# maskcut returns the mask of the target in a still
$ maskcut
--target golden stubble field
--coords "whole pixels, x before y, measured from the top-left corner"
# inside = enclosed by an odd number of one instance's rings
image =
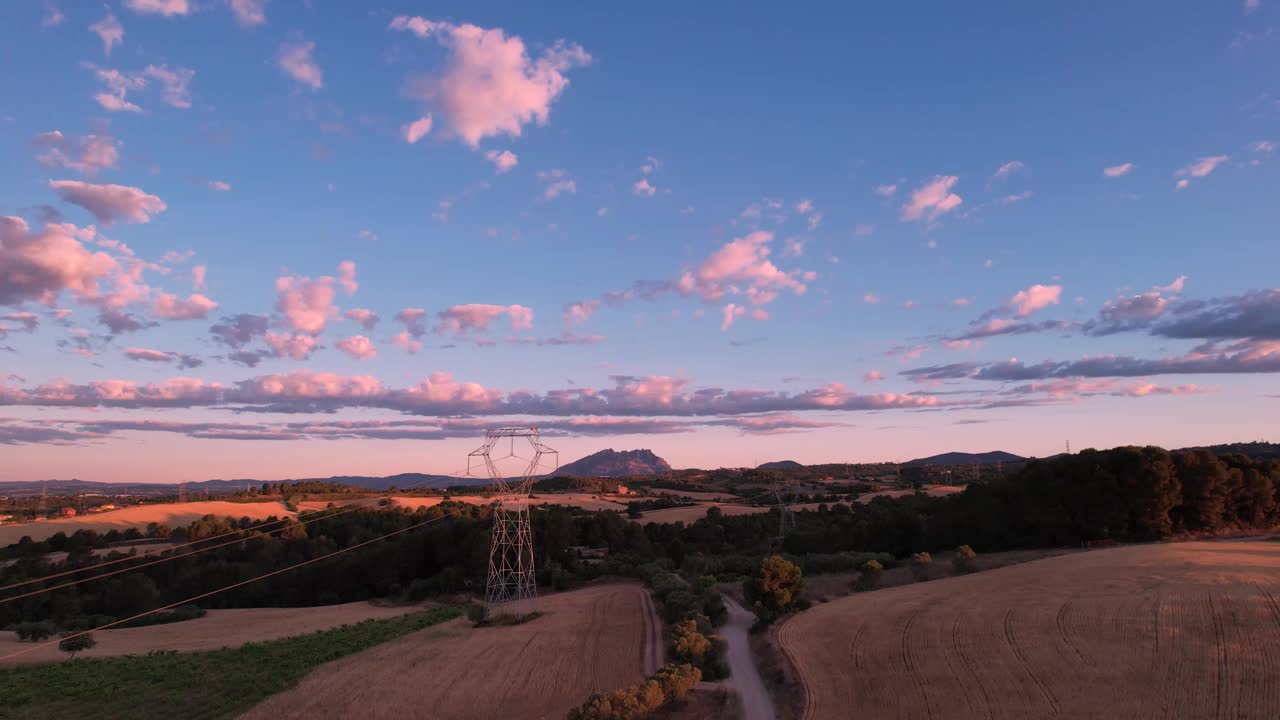
[[[239,519],[246,516],[254,520],[264,520],[272,516],[279,518],[295,516],[280,502],[262,502],[242,503],[226,501],[203,501],[134,506],[106,512],[34,522],[0,525],[0,548],[17,542],[25,535],[38,542],[60,532],[70,535],[79,530],[92,530],[103,533],[113,530],[123,531],[133,527],[143,531],[149,523],[154,522],[173,528],[184,527],[206,515]]]
[[[1007,719],[1022,718],[1278,718],[1280,708],[1280,542],[1250,541],[1141,545],[1073,554],[966,576],[854,595],[813,608],[790,619],[780,628],[780,641],[803,681],[806,719],[848,718]]]
[[[546,614],[529,622],[516,626],[475,628],[465,618],[451,621],[319,667],[293,689],[269,698],[242,717],[246,720],[357,718],[448,718],[456,720],[502,718],[561,718],[593,693],[636,684],[658,667],[660,630],[647,590],[637,583],[614,583],[537,598],[530,607]]]

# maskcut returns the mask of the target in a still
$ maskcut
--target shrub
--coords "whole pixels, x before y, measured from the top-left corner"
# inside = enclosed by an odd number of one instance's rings
[[[880,584],[884,567],[879,561],[873,559],[867,561],[861,566],[859,574],[854,584],[854,589],[858,591],[869,591],[878,588]]]
[[[42,642],[55,634],[55,628],[53,624],[49,622],[27,622],[18,624],[15,628],[18,641]]]
[[[468,605],[466,613],[468,618],[474,625],[479,626],[486,620],[486,608],[482,605],[473,603]]]
[[[698,668],[688,664],[678,665],[670,664],[663,667],[649,679],[640,685],[601,694],[592,695],[581,707],[571,710],[568,715],[569,720],[632,720],[646,716],[670,702],[682,699],[701,679],[702,675]]]
[[[973,562],[977,554],[969,545],[961,545],[956,548],[953,563],[955,569],[957,573],[969,573],[975,570]]]
[[[96,642],[91,633],[85,633],[81,634],[64,634],[63,638],[58,645],[59,650],[69,653],[70,659],[74,659],[76,654],[79,652],[90,649],[96,646]]]
[[[910,559],[913,574],[917,580],[923,580],[927,578],[927,572],[929,567],[932,563],[931,555],[927,552],[918,552],[913,554]]]

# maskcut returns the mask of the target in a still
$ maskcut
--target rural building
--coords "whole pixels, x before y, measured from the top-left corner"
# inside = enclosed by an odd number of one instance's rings
[[[76,509],[72,507],[64,507],[59,511],[59,515],[63,517],[73,517],[77,515]]]
[[[14,517],[11,515],[0,515],[0,523],[3,523],[8,521],[12,519]]]
[[[619,484],[616,489],[616,494],[622,496],[631,495],[635,493],[633,491],[625,485]]]
[[[96,506],[88,509],[89,512],[98,513],[118,509],[114,504],[103,504],[105,505]]]
[[[585,546],[571,546],[567,548],[577,559],[588,561],[601,561],[607,558],[608,554],[608,548],[593,548]]]

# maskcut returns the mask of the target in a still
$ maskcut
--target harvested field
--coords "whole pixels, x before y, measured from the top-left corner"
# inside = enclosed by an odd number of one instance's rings
[[[243,716],[246,720],[282,720],[288,718],[408,717],[465,719],[514,718],[563,718],[570,708],[580,705],[593,692],[610,690],[640,682],[648,673],[647,646],[657,620],[647,602],[648,592],[638,584],[606,584],[536,599],[531,607],[546,614],[521,625],[475,628],[461,619],[413,634],[316,669],[294,688],[267,699]]]
[[[532,498],[508,501],[508,504],[537,506],[552,505],[563,505],[577,507],[589,510],[604,510],[621,511],[626,508],[627,499],[608,499],[588,493],[543,493],[534,493]],[[395,507],[414,510],[420,507],[432,507],[443,502],[443,497],[409,497],[395,496],[386,498],[379,496],[352,500],[334,501],[335,505],[357,504],[373,508],[379,507],[383,500],[390,499]],[[487,505],[494,502],[495,498],[488,498],[478,495],[454,495],[451,499],[456,502],[478,505]],[[298,505],[303,510],[323,510],[330,504],[326,501],[305,501]]]
[[[36,541],[43,540],[61,531],[69,535],[81,529],[92,530],[104,533],[114,529],[122,531],[132,527],[143,531],[149,523],[154,522],[171,527],[185,526],[206,515],[224,516],[238,519],[246,516],[254,520],[264,520],[271,516],[282,517],[296,515],[279,502],[265,502],[243,503],[224,501],[207,501],[203,502],[173,503],[134,506],[106,512],[82,516],[0,526],[0,547],[16,543],[25,535]]]
[[[770,508],[765,506],[754,506],[718,503],[701,503],[691,506],[653,510],[642,513],[642,519],[638,522],[647,523],[668,523],[683,522],[688,524],[705,517],[709,508],[718,507],[724,515],[729,516],[752,514],[767,512]]]
[[[692,500],[734,502],[742,499],[733,493],[725,492],[714,492],[681,490],[653,487],[646,490],[652,495],[658,495],[667,494]]]
[[[94,634],[97,646],[81,653],[81,657],[102,657],[144,654],[153,650],[204,651],[303,634],[369,619],[385,619],[421,610],[421,606],[383,607],[363,601],[329,606],[294,608],[260,608],[209,610],[205,617],[174,623],[100,631]],[[27,653],[3,664],[32,663],[65,660],[66,654],[51,645]],[[0,632],[0,656],[32,647],[32,643],[18,642],[13,632]]]
[[[1265,542],[1194,542],[1135,546],[1071,554],[965,576],[849,596],[799,614],[780,627],[780,642],[803,679],[807,719],[860,717],[945,719],[1054,717],[1073,718],[1280,718],[1280,544]]]

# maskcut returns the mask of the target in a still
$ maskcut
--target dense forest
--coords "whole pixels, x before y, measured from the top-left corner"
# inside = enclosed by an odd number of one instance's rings
[[[705,518],[689,524],[640,525],[618,514],[560,507],[534,508],[532,518],[539,583],[560,590],[604,573],[641,577],[657,566],[681,571],[684,577],[736,580],[755,572],[764,556],[781,552],[809,574],[857,568],[872,553],[885,560],[967,544],[979,552],[1024,548],[1157,540],[1179,535],[1272,528],[1279,520],[1276,501],[1280,461],[1232,455],[1219,457],[1202,450],[1168,452],[1157,447],[1127,447],[1030,462],[1015,474],[971,484],[965,492],[946,497],[877,498],[867,505],[840,503],[796,513],[796,528],[779,542],[777,511],[729,517],[712,508]],[[425,510],[350,510],[331,517],[303,515],[308,524],[207,518],[168,534],[189,542],[244,528],[249,538],[224,547],[9,602],[3,599],[42,587],[38,584],[0,592],[0,628],[35,620],[49,620],[60,628],[88,626],[167,605],[435,518],[439,521],[358,550],[208,598],[203,607],[300,606],[379,598],[421,599],[432,594],[482,590],[489,546],[491,507],[447,502]],[[105,545],[108,538],[85,531],[40,543],[22,542],[3,551],[10,564],[0,570],[0,586],[104,561],[88,551]],[[578,560],[571,546],[608,547],[609,562],[591,565]],[[51,564],[44,556],[51,551],[68,551],[66,564]],[[169,529],[150,528],[147,534],[163,536]],[[130,561],[109,568],[121,569],[146,560]]]

